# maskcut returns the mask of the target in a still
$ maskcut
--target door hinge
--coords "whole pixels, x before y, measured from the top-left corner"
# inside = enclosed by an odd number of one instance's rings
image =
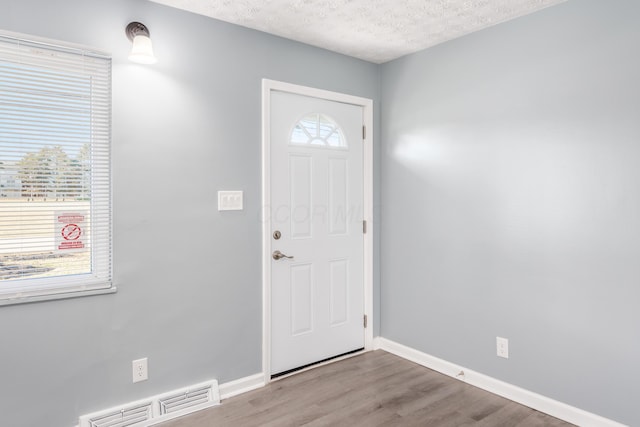
[[[363,317],[363,325],[366,330],[368,323],[368,318],[366,314]]]
[[[367,232],[367,224],[366,220],[363,220],[363,234],[366,234]]]
[[[362,139],[365,140],[366,138],[366,126],[363,125],[362,130]]]

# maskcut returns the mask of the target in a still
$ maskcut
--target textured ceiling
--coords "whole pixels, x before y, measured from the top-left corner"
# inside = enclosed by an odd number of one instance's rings
[[[565,1],[561,0],[150,0],[163,4],[327,49],[375,63],[383,63],[402,56],[528,13]]]

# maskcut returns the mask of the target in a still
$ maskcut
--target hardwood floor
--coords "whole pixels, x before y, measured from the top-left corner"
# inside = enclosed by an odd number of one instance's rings
[[[264,388],[222,401],[221,405],[161,424],[160,427],[177,427],[258,426],[265,427],[288,426],[365,426],[494,427],[572,426],[570,424],[453,379],[383,351],[378,350],[294,375],[271,383]]]

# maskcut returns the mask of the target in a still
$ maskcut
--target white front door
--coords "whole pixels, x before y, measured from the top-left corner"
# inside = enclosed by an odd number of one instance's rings
[[[360,349],[364,347],[364,318],[363,161],[363,107],[290,93],[273,91],[270,98],[270,189],[271,199],[270,226],[271,270],[271,373],[275,375]]]

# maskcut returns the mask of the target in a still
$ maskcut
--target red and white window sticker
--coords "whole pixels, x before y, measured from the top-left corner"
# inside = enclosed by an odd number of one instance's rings
[[[86,249],[86,241],[85,237],[87,222],[87,214],[79,212],[55,212],[56,240],[56,249],[60,251],[77,251]]]

